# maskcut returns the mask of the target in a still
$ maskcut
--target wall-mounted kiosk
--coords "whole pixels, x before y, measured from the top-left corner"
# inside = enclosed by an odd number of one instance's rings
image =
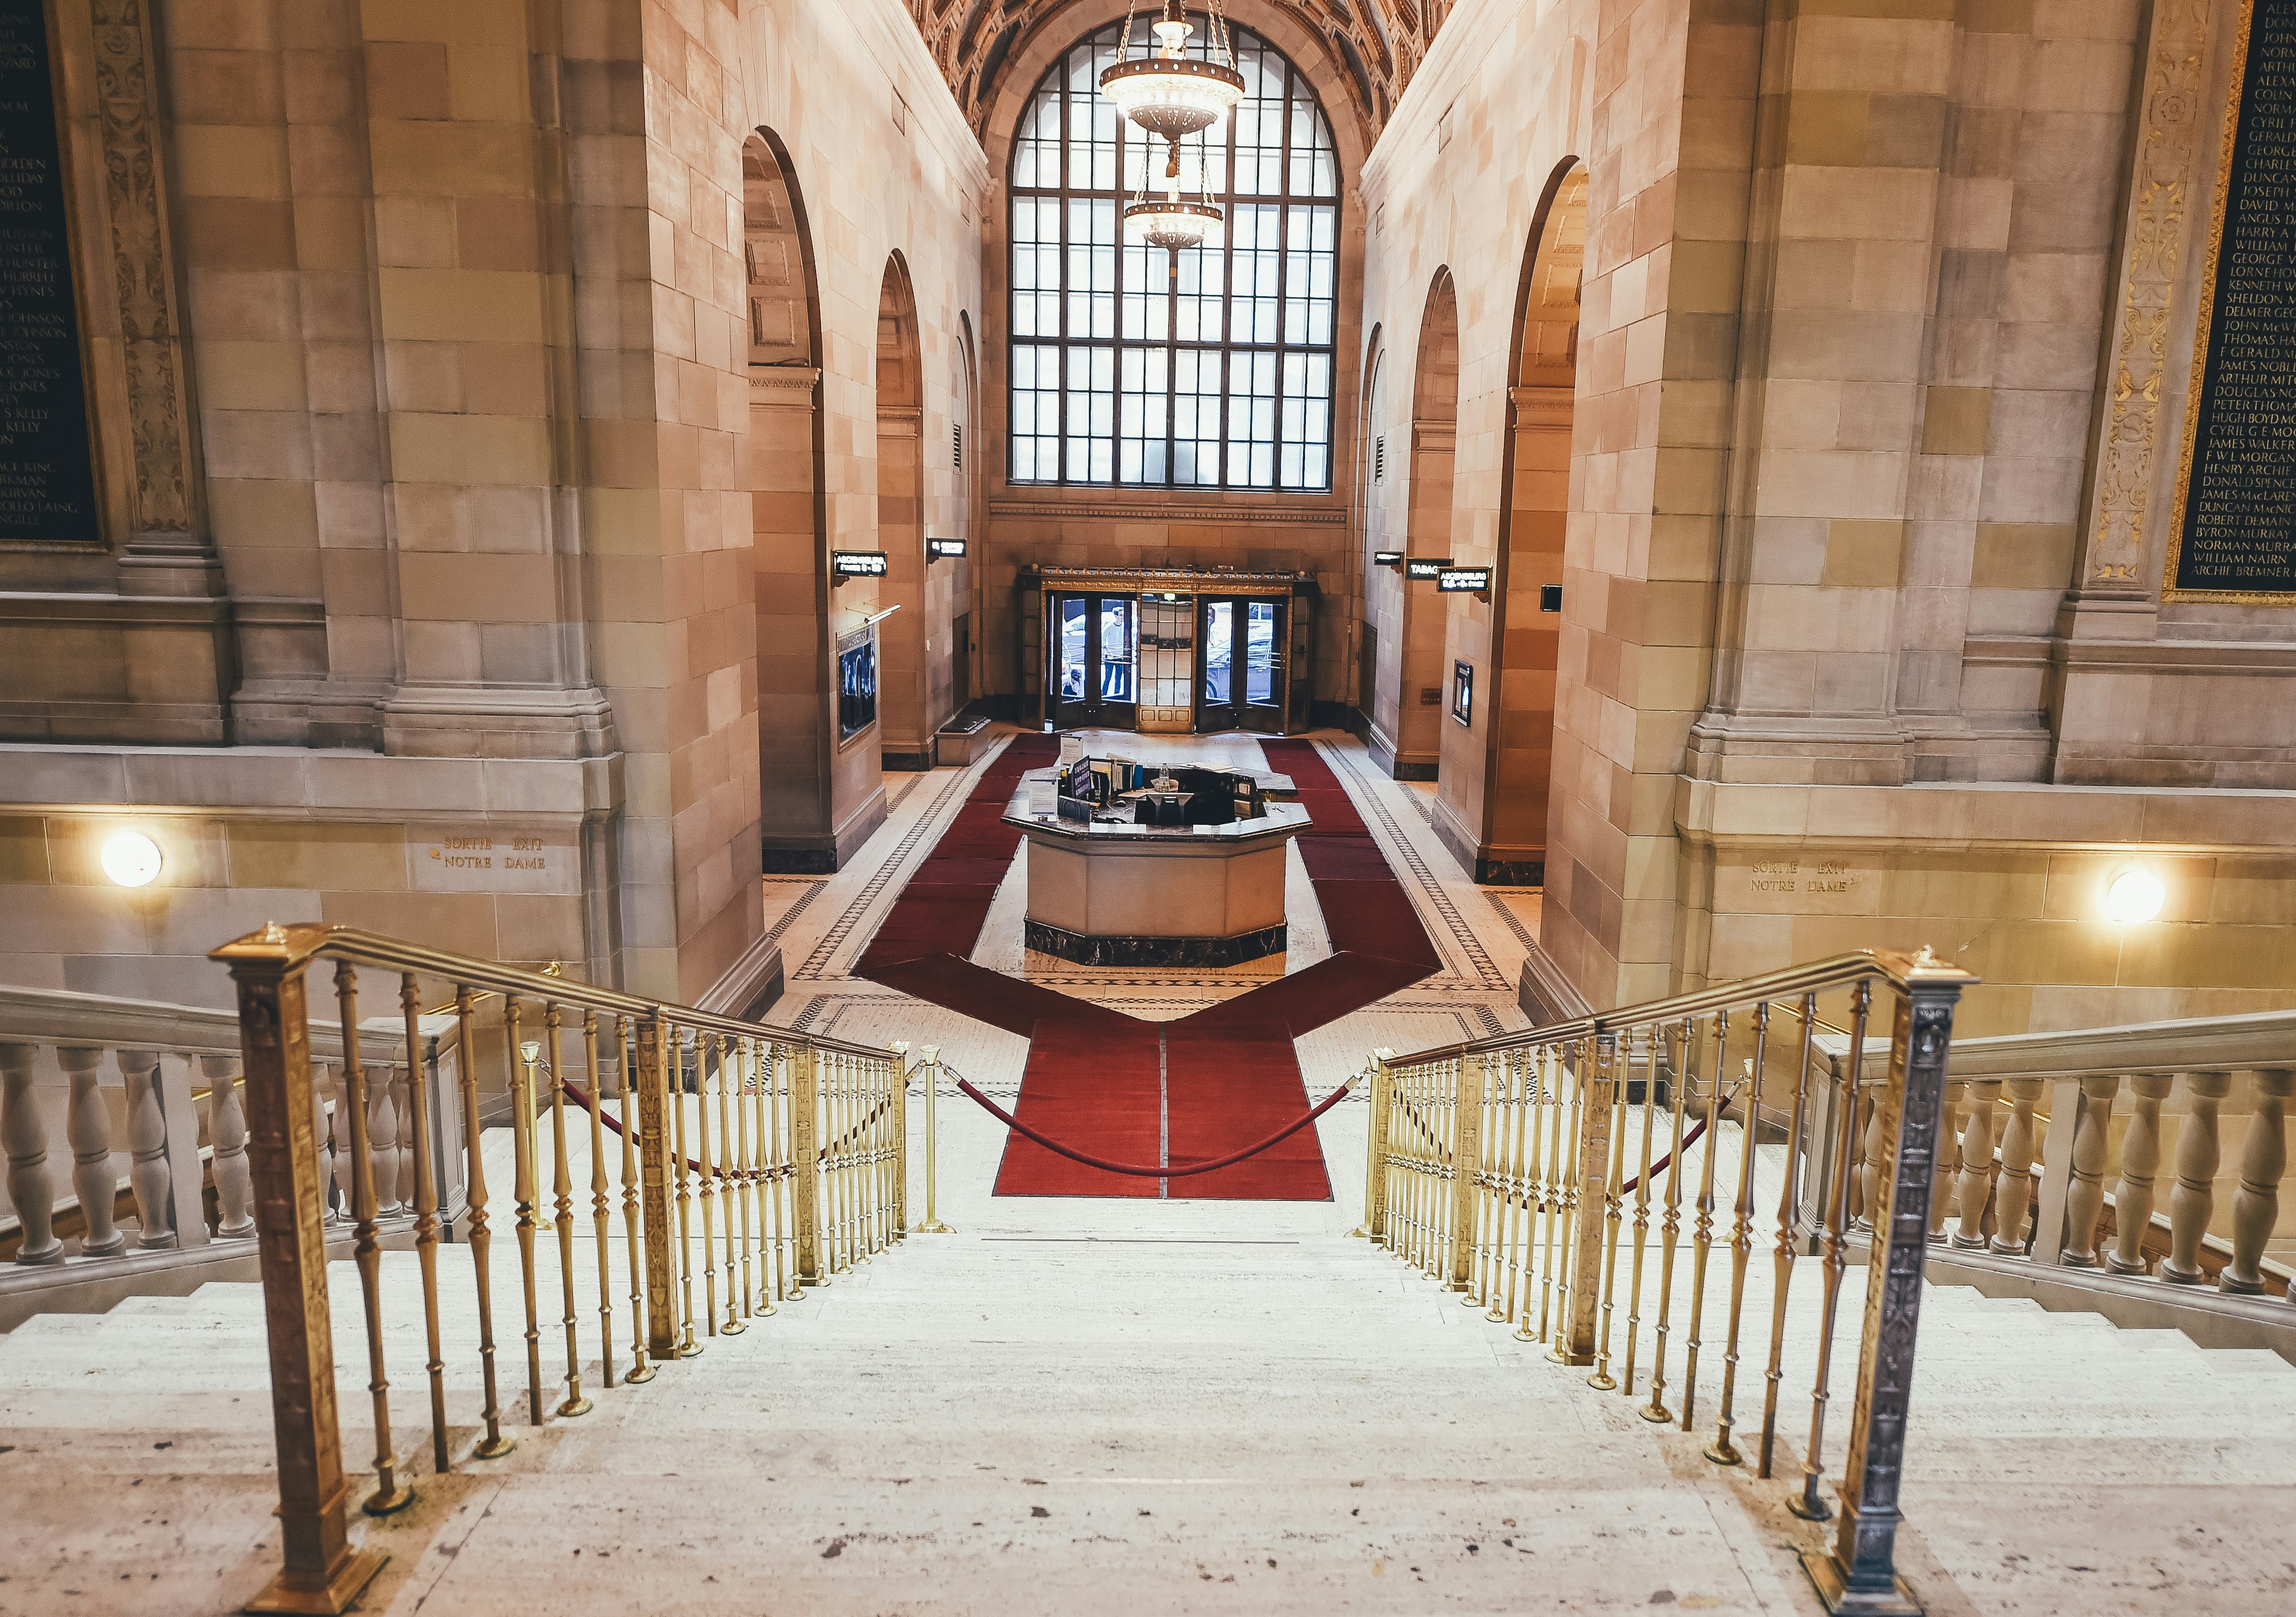
[[[1026,570],[1021,578],[1024,719],[1061,728],[1092,726],[1180,734],[1234,729],[1283,735],[1307,728],[1312,690],[1313,608],[1316,588],[1312,574],[1044,567]]]

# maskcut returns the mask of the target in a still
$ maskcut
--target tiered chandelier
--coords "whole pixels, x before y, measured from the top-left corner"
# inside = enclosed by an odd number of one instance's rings
[[[1185,54],[1185,40],[1195,30],[1183,13],[1182,0],[1164,0],[1163,17],[1151,27],[1160,43],[1142,58],[1128,59],[1135,12],[1128,11],[1118,62],[1102,71],[1099,85],[1121,114],[1144,132],[1166,141],[1168,152],[1160,196],[1151,195],[1146,160],[1137,197],[1122,209],[1126,241],[1177,251],[1202,246],[1222,228],[1225,216],[1200,184],[1196,197],[1183,197],[1179,141],[1217,125],[1242,100],[1247,86],[1236,67],[1219,0],[1210,0],[1211,60],[1192,59]]]

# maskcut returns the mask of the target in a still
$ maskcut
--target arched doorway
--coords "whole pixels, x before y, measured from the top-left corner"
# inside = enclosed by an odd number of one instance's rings
[[[946,687],[947,595],[943,589],[930,601],[922,528],[924,509],[922,364],[914,292],[906,263],[898,251],[889,259],[881,284],[874,373],[876,386],[876,505],[879,546],[887,555],[887,571],[878,588],[878,612],[891,612],[878,627],[882,660],[881,752],[886,768],[916,770],[932,767],[931,691],[935,669],[928,666],[928,644],[939,645],[939,680]]]
[[[973,518],[977,489],[978,435],[976,430],[978,381],[969,316],[960,312],[959,329],[950,345],[948,459],[947,532],[930,534],[927,538],[949,538],[962,543],[964,554],[940,561],[928,554],[928,566],[947,595],[947,678],[931,710],[939,723],[963,711],[984,687],[975,629],[981,620],[975,601],[983,560],[974,553],[981,529]]]
[[[1501,519],[1491,656],[1496,669],[1488,717],[1480,841],[1475,862],[1477,880],[1501,884],[1543,884],[1546,847],[1578,345],[1588,184],[1587,170],[1574,160],[1558,168],[1527,247],[1512,358],[1505,465],[1507,497]]]
[[[1361,584],[1345,669],[1344,696],[1368,730],[1374,723],[1379,705],[1378,657],[1382,620],[1391,620],[1400,609],[1400,574],[1376,563],[1378,553],[1392,547],[1384,501],[1390,488],[1385,464],[1384,357],[1382,328],[1374,327],[1367,348],[1358,423],[1356,507],[1358,540],[1355,560],[1356,575]],[[1389,713],[1383,733],[1392,740],[1394,716]]]
[[[1451,556],[1454,451],[1458,399],[1458,330],[1456,290],[1447,267],[1436,272],[1422,321],[1411,394],[1404,565],[1394,569],[1392,628],[1380,636],[1380,712],[1393,711],[1388,751],[1391,771],[1398,779],[1435,780],[1439,776],[1444,705],[1447,613],[1431,581],[1410,581],[1409,562]]]
[[[840,862],[835,829],[841,819],[833,765],[836,751],[823,476],[824,439],[819,402],[820,326],[814,259],[807,217],[784,146],[771,131],[758,130],[743,145],[744,261],[749,330],[750,430],[747,446],[752,510],[762,837],[767,871],[832,871]]]

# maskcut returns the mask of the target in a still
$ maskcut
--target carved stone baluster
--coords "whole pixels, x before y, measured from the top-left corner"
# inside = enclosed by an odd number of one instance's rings
[[[1990,1243],[1992,1252],[2007,1255],[2021,1255],[2025,1249],[2025,1226],[2035,1187],[2034,1160],[2038,1140],[2035,1124],[2036,1106],[2045,1080],[2038,1079],[2012,1079],[2004,1085],[2013,1108],[2002,1137],[1997,1211],[1997,1231]]]
[[[120,1049],[114,1055],[126,1088],[127,1142],[131,1153],[130,1181],[136,1202],[140,1226],[139,1247],[148,1250],[169,1248],[177,1244],[169,1212],[170,1172],[167,1154],[166,1123],[159,1090],[159,1052],[146,1049]]]
[[[111,1119],[97,1073],[104,1051],[98,1047],[58,1047],[57,1058],[70,1082],[66,1134],[75,1157],[71,1180],[86,1225],[81,1250],[83,1256],[110,1256],[123,1251],[126,1235],[116,1227],[114,1211],[118,1184],[111,1162]]]
[[[2219,1289],[2232,1294],[2260,1294],[2266,1287],[2259,1265],[2262,1252],[2276,1225],[2280,1185],[2287,1162],[2285,1117],[2287,1102],[2296,1084],[2296,1071],[2283,1069],[2260,1071],[2252,1073],[2255,1104],[2243,1147],[2238,1182],[2233,1202],[2233,1258],[2219,1276]]]
[[[364,1063],[368,1097],[367,1146],[376,1202],[375,1217],[380,1219],[395,1218],[404,1211],[399,1200],[399,1153],[397,1147],[398,1113],[395,1104],[390,1067],[377,1063]]]
[[[1945,1225],[1955,1205],[1952,1189],[1961,1161],[1961,1117],[1970,1097],[1970,1086],[1949,1079],[1943,1095],[1929,1202],[1927,1240],[1934,1245],[1946,1244]]]
[[[201,1068],[210,1088],[209,1137],[212,1148],[212,1171],[218,1209],[217,1235],[228,1238],[250,1237],[255,1234],[251,1177],[247,1153],[248,1129],[238,1083],[242,1060],[235,1056],[201,1056]]]
[[[2002,1086],[1997,1079],[1967,1085],[1968,1120],[1960,1139],[1960,1167],[1955,1198],[1960,1226],[1950,1244],[1963,1250],[1981,1250],[1988,1244],[1982,1227],[1987,1204],[1992,1194],[1995,1120]],[[1943,1200],[1933,1196],[1933,1208]],[[1940,1175],[1945,1153],[1940,1152]],[[1933,1221],[1940,1217],[1933,1211]]]
[[[2161,1160],[2161,1102],[2169,1095],[2173,1080],[2169,1075],[2139,1075],[2131,1080],[2135,1096],[2129,1124],[2122,1142],[2122,1170],[2115,1190],[2116,1249],[2105,1256],[2106,1265],[2118,1274],[2142,1275],[2151,1267],[2143,1254],[2143,1241],[2148,1231],[2155,1201],[2155,1181]]]
[[[30,1044],[0,1043],[0,1145],[7,1157],[6,1187],[22,1231],[15,1262],[27,1266],[47,1266],[62,1262],[63,1244],[52,1232],[55,1183],[48,1164],[48,1132],[34,1078],[37,1047]]]
[[[1861,1133],[1855,1181],[1857,1195],[1857,1212],[1853,1221],[1854,1227],[1870,1229],[1877,1190],[1878,1163],[1881,1153],[1882,1115],[1880,1107],[1874,1104],[1872,1094],[1860,1088],[1859,1094],[1864,1109],[1865,1125]]]
[[[2186,1089],[2191,1106],[2180,1127],[2177,1144],[2177,1180],[2170,1195],[2171,1251],[2158,1269],[2161,1279],[2178,1285],[2198,1285],[2207,1278],[2198,1261],[2199,1250],[2213,1211],[2215,1177],[2221,1160],[2219,1105],[2229,1091],[2231,1075],[2227,1071],[2188,1074]]]
[[[2110,1116],[2122,1080],[2116,1076],[2082,1079],[2066,1199],[2065,1229],[2061,1261],[2067,1268],[2094,1268],[2098,1265],[2097,1237],[2103,1210],[2103,1178],[2109,1155]],[[2048,1239],[2053,1232],[2042,1231],[2042,1239]]]
[[[351,1152],[353,1131],[350,1126],[350,1086],[348,1068],[341,1061],[326,1063],[333,1096],[333,1106],[329,1132],[332,1177],[336,1194],[334,1205],[327,1222],[341,1224],[352,1220],[354,1173]]]

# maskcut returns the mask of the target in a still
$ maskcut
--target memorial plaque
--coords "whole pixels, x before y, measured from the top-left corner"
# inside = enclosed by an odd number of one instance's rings
[[[0,0],[0,540],[96,540],[96,502],[69,237],[67,204],[42,0]]]
[[[2296,605],[2296,0],[2255,0],[2244,11],[2234,68],[2234,94],[2227,112],[2226,155],[2202,278],[2198,343],[2163,598]]]

